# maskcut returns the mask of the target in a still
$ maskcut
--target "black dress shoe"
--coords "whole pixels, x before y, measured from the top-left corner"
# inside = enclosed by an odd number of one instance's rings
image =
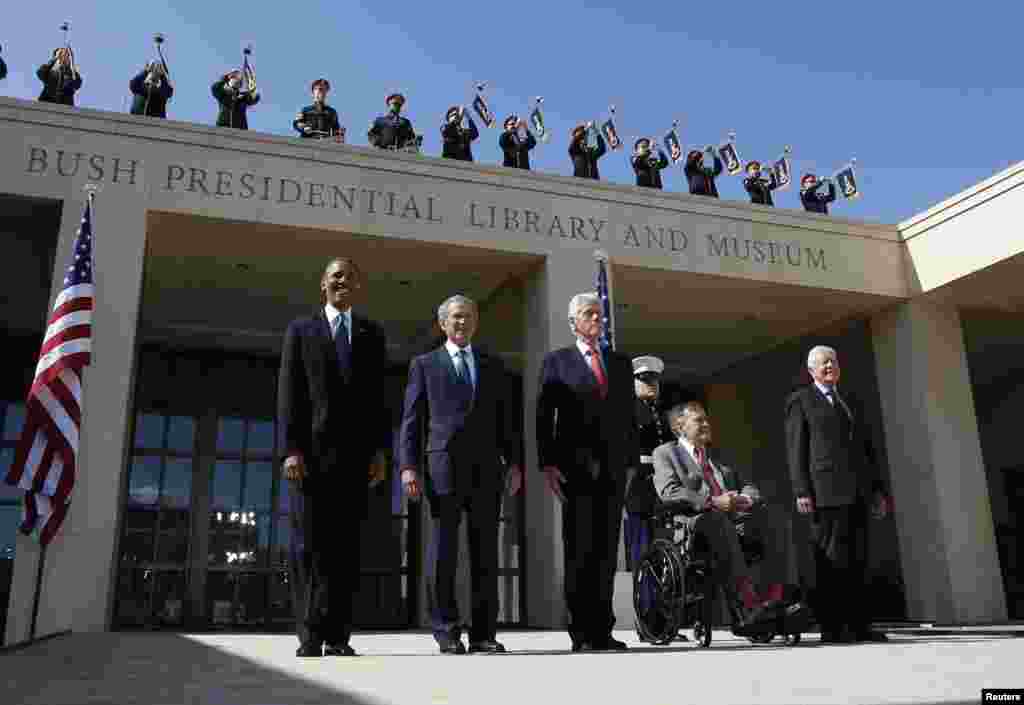
[[[439,650],[441,654],[450,655],[463,655],[467,653],[464,645],[460,639],[447,639],[449,640],[439,641]]]
[[[581,640],[579,641],[573,640],[571,649],[573,653],[586,652],[593,651],[595,650],[593,646],[590,642]]]
[[[829,629],[825,629],[821,631],[820,642],[824,644],[844,644],[851,643],[851,640],[843,630]]]
[[[328,645],[330,644],[324,646],[324,656],[354,657],[358,655],[349,644]]]
[[[889,642],[888,637],[884,633],[868,629],[860,630],[853,633],[852,640],[858,642],[873,642],[880,643]]]
[[[478,653],[485,653],[489,654],[506,653],[505,647],[498,641],[492,639],[475,642],[470,642],[468,650],[469,654]]]
[[[595,640],[593,644],[594,650],[605,651],[624,651],[628,650],[627,644],[614,638],[610,635],[600,640]]]
[[[323,653],[321,644],[307,643],[300,645],[296,651],[296,657],[321,657]]]

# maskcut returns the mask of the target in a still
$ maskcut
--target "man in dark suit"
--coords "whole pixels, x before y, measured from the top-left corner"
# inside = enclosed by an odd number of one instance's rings
[[[290,513],[291,543],[289,551],[292,591],[300,645],[296,656],[356,655],[349,644],[352,626],[352,599],[358,588],[360,564],[360,525],[365,513],[367,490],[386,476],[386,453],[391,444],[390,413],[379,397],[387,360],[385,336],[380,326],[350,309],[362,286],[362,276],[354,260],[339,258],[329,261],[320,286],[325,305],[310,316],[292,321],[285,332],[278,386],[278,446],[283,456],[283,475],[290,483]]]
[[[791,393],[786,402],[785,422],[788,462],[798,512],[809,519],[815,559],[815,587],[811,594],[811,604],[821,625],[823,642],[886,641],[885,635],[871,630],[865,587],[869,510],[878,519],[888,514],[889,503],[867,434],[860,421],[862,417],[852,398],[838,390],[840,368],[836,350],[818,345],[810,351],[806,364],[814,382]]]
[[[632,365],[628,358],[614,352],[603,353],[599,341],[603,329],[601,301],[594,292],[575,295],[569,303],[569,325],[576,338],[575,344],[545,354],[540,380],[536,430],[540,464],[551,492],[563,504],[564,588],[573,651],[604,650],[626,650],[626,644],[611,637],[614,624],[613,592],[625,486],[625,469],[634,463]]]
[[[733,625],[734,632],[742,634],[747,630],[756,631],[758,622],[777,617],[777,608],[783,607],[783,579],[778,573],[762,577],[766,585],[760,595],[755,591],[740,541],[761,543],[768,558],[779,558],[784,550],[781,521],[767,517],[758,488],[724,462],[712,448],[713,433],[710,421],[702,404],[692,401],[674,407],[668,413],[669,423],[678,439],[655,448],[653,459],[655,488],[661,501],[678,507],[676,540],[681,543],[689,533],[695,534],[707,544],[715,561],[715,570],[721,584],[742,603],[741,624]],[[776,560],[770,566],[777,569],[782,563]]]
[[[506,484],[505,465],[509,466],[507,482],[513,496],[521,487],[519,419],[505,413],[504,367],[499,359],[471,346],[479,317],[475,303],[466,296],[454,295],[438,308],[438,319],[447,341],[437,350],[414,358],[410,366],[400,437],[402,481],[410,498],[418,498],[422,491],[418,470],[421,458],[421,429],[426,428],[426,463],[432,490],[429,496],[434,523],[428,570],[428,591],[433,631],[442,654],[465,654],[456,599],[456,580],[460,525],[463,511],[467,514],[472,586],[472,624],[469,636],[469,653],[504,653],[505,647],[495,639],[498,610],[498,528],[502,491]]]

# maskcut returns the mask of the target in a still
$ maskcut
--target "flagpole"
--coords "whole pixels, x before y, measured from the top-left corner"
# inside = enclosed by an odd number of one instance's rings
[[[38,613],[41,595],[42,581],[47,550],[47,544],[41,544],[37,566],[37,568],[29,632],[27,641],[30,643],[34,641],[36,632]]]
[[[89,207],[90,223],[90,232],[92,259],[92,278],[95,292],[98,281],[96,274],[96,264],[97,260],[96,253],[95,201],[96,193],[100,192],[103,188],[98,184],[90,182],[83,187],[83,191],[86,193]],[[95,361],[95,346],[90,346],[90,364]],[[95,320],[93,320],[92,327],[95,328]]]
[[[608,304],[608,309],[606,313],[609,323],[608,329],[605,334],[608,338],[609,346],[610,350],[615,350],[616,346],[615,333],[616,333],[614,303],[613,284],[610,263],[610,257],[607,251],[600,249],[594,251],[594,260],[599,270],[602,262],[605,266],[605,278],[607,290]]]

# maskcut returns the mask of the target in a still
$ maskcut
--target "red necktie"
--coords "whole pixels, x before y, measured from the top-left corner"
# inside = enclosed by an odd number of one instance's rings
[[[608,387],[607,380],[601,365],[598,352],[594,348],[590,348],[589,356],[590,366],[595,376],[598,386],[601,398],[604,399],[607,395]]]
[[[695,452],[698,461],[702,469],[705,480],[711,489],[711,496],[718,496],[722,494],[722,490],[716,479],[712,468],[706,456],[704,448],[695,448]]]

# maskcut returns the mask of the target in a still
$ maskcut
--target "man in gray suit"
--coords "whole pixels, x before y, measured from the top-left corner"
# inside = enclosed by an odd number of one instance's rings
[[[711,448],[712,430],[706,411],[699,402],[693,401],[673,407],[668,414],[669,423],[679,441],[666,443],[655,449],[653,456],[655,486],[660,502],[678,507],[676,540],[681,542],[687,533],[693,534],[709,546],[721,584],[741,600],[744,608],[740,627],[775,618],[777,610],[783,606],[783,588],[781,576],[773,575],[760,596],[755,590],[741,546],[740,537],[763,543],[766,555],[781,556],[782,538],[779,521],[750,521],[755,512],[763,514],[759,489],[722,461]]]

